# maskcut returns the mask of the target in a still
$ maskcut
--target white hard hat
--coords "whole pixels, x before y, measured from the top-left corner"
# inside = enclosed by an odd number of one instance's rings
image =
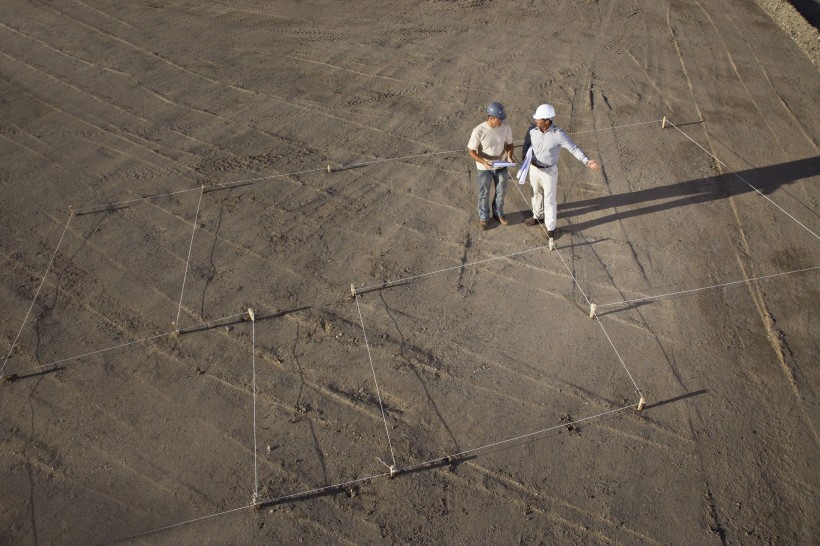
[[[541,104],[537,109],[533,116],[534,119],[553,119],[555,116],[555,110],[552,105],[548,104]]]

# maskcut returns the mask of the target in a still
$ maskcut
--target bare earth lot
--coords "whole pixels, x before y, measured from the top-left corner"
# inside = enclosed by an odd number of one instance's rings
[[[0,351],[0,544],[293,544],[814,544],[820,534],[820,219],[819,78],[816,66],[754,0],[633,0],[354,2],[7,0],[0,7]],[[594,174],[565,153],[560,162],[558,251],[549,252],[544,231],[522,225],[529,211],[529,185],[510,187],[505,208],[512,225],[477,230],[474,166],[463,148],[490,100],[503,101],[519,143],[538,103],[551,102],[561,125],[603,169]]]

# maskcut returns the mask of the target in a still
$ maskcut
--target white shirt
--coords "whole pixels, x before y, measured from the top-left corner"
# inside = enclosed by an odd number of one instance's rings
[[[571,139],[562,129],[552,124],[547,131],[543,132],[536,126],[531,128],[528,135],[533,151],[533,159],[537,164],[542,165],[553,166],[557,164],[561,148],[567,149],[573,156],[586,165],[590,159],[585,154]]]
[[[513,143],[511,127],[504,120],[498,128],[491,128],[486,121],[475,127],[470,137],[467,148],[485,156],[491,159],[500,159],[505,150],[505,145]],[[483,163],[476,162],[477,169],[482,170],[493,170],[487,168]]]

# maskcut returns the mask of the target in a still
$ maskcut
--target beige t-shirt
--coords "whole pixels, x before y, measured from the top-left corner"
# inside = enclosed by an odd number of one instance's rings
[[[474,128],[467,146],[468,149],[481,153],[491,159],[501,159],[506,144],[512,144],[513,141],[511,128],[505,120],[499,127],[493,129],[486,121]],[[476,162],[476,165],[479,170],[490,170],[481,163]]]

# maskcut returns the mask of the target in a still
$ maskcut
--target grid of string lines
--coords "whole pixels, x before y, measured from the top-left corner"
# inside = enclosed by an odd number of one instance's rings
[[[359,295],[354,290],[354,297],[358,310],[386,434],[392,462],[389,466],[389,471],[336,484],[262,500],[259,495],[256,436],[256,407],[255,322],[251,316],[253,332],[251,352],[253,383],[254,493],[249,504],[117,539],[126,540],[261,505],[269,505],[336,490],[358,483],[364,483],[437,464],[502,445],[521,441],[567,425],[590,421],[636,407],[637,403],[613,409],[591,416],[469,449],[464,451],[401,468],[397,466],[377,379],[359,303]],[[101,212],[117,206],[200,190],[200,194],[194,219],[190,244],[184,272],[175,330],[42,364],[30,369],[36,370],[58,365],[182,332],[199,326],[209,327],[227,320],[233,320],[246,314],[235,314],[185,328],[179,328],[179,318],[197,222],[205,187],[201,185],[192,188],[77,209],[70,208],[70,213],[59,240],[19,330],[0,369],[0,378],[16,346],[53,264],[72,219],[79,213]],[[758,277],[744,279],[669,293],[609,303],[598,304],[598,307],[613,306],[658,299],[764,280],[786,275],[819,270],[820,265]],[[542,250],[545,246],[538,247],[385,282],[356,290],[360,292],[413,281],[444,272],[472,267],[495,260],[506,260],[524,253]],[[319,168],[216,184],[208,189],[251,184],[273,179],[331,170],[329,166]],[[374,160],[345,166],[345,168],[360,167],[384,162],[442,155],[463,154],[463,150],[459,149]],[[599,317],[595,315],[596,320],[639,396],[643,395]],[[736,172],[731,172],[778,209],[818,239],[818,235],[773,201]],[[560,249],[556,247],[556,253],[587,304],[592,304],[561,254]],[[661,119],[583,132],[619,129],[661,123]],[[677,126],[666,120],[669,124],[722,165],[727,166]],[[519,187],[522,198],[527,199]]]

